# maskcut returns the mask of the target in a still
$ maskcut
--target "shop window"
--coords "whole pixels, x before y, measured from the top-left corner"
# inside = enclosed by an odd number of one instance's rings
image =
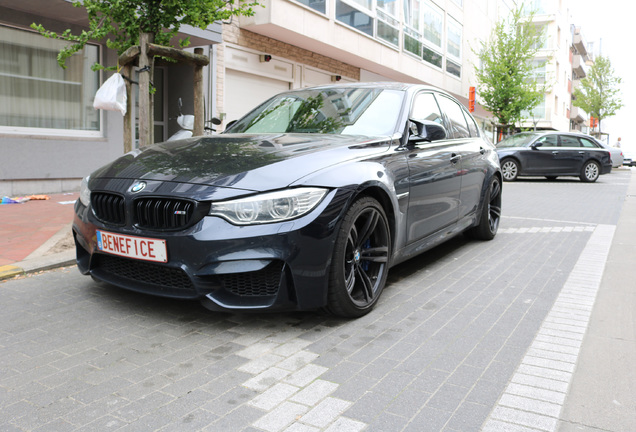
[[[57,53],[67,42],[46,38],[33,32],[0,26],[0,96],[4,102],[0,106],[0,128],[20,131],[20,128],[28,128],[31,133],[34,129],[53,130],[71,134],[100,132],[100,116],[98,110],[93,109],[93,99],[99,85],[99,74],[91,70],[91,65],[98,61],[99,51],[97,46],[87,44],[85,48],[66,60],[66,70],[57,65]]]

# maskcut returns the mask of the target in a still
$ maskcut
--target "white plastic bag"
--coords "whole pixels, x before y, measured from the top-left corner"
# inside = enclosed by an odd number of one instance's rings
[[[115,73],[107,80],[106,80],[96,93],[93,105],[94,109],[100,109],[114,111],[120,111],[124,116],[126,113],[126,107],[127,99],[125,81],[119,73]]]

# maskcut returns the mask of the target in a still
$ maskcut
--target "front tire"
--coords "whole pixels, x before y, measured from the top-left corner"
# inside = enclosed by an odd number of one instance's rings
[[[504,159],[501,163],[502,175],[504,181],[514,181],[517,179],[519,172],[519,166],[518,162],[513,159],[507,158],[509,159]]]
[[[362,316],[370,312],[378,300],[383,290],[387,278],[389,261],[391,253],[391,242],[389,225],[384,210],[378,201],[370,197],[363,197],[354,202],[345,215],[337,236],[330,271],[327,311],[340,317],[354,318]]]
[[[487,201],[482,204],[482,210],[479,224],[466,232],[468,237],[481,240],[490,240],[494,238],[498,229],[501,216],[502,186],[497,176],[492,178],[486,197]]]
[[[595,182],[600,175],[600,167],[598,163],[594,161],[590,160],[585,163],[581,171],[580,180],[584,182]]]

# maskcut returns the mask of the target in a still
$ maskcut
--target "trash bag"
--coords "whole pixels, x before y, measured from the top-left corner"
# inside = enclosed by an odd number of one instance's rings
[[[100,109],[114,111],[120,111],[124,116],[126,113],[126,107],[127,99],[125,81],[119,73],[114,73],[111,77],[106,80],[98,90],[95,96],[93,107],[96,109]]]

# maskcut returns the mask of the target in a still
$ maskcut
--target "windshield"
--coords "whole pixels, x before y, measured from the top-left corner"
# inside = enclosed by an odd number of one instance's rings
[[[515,147],[521,147],[525,146],[536,138],[537,135],[533,134],[518,134],[508,137],[496,144],[496,148]]]
[[[303,90],[281,94],[272,98],[238,121],[228,129],[228,133],[316,133],[379,136],[392,135],[395,131],[404,96],[402,91],[367,88],[332,88],[326,89]]]

